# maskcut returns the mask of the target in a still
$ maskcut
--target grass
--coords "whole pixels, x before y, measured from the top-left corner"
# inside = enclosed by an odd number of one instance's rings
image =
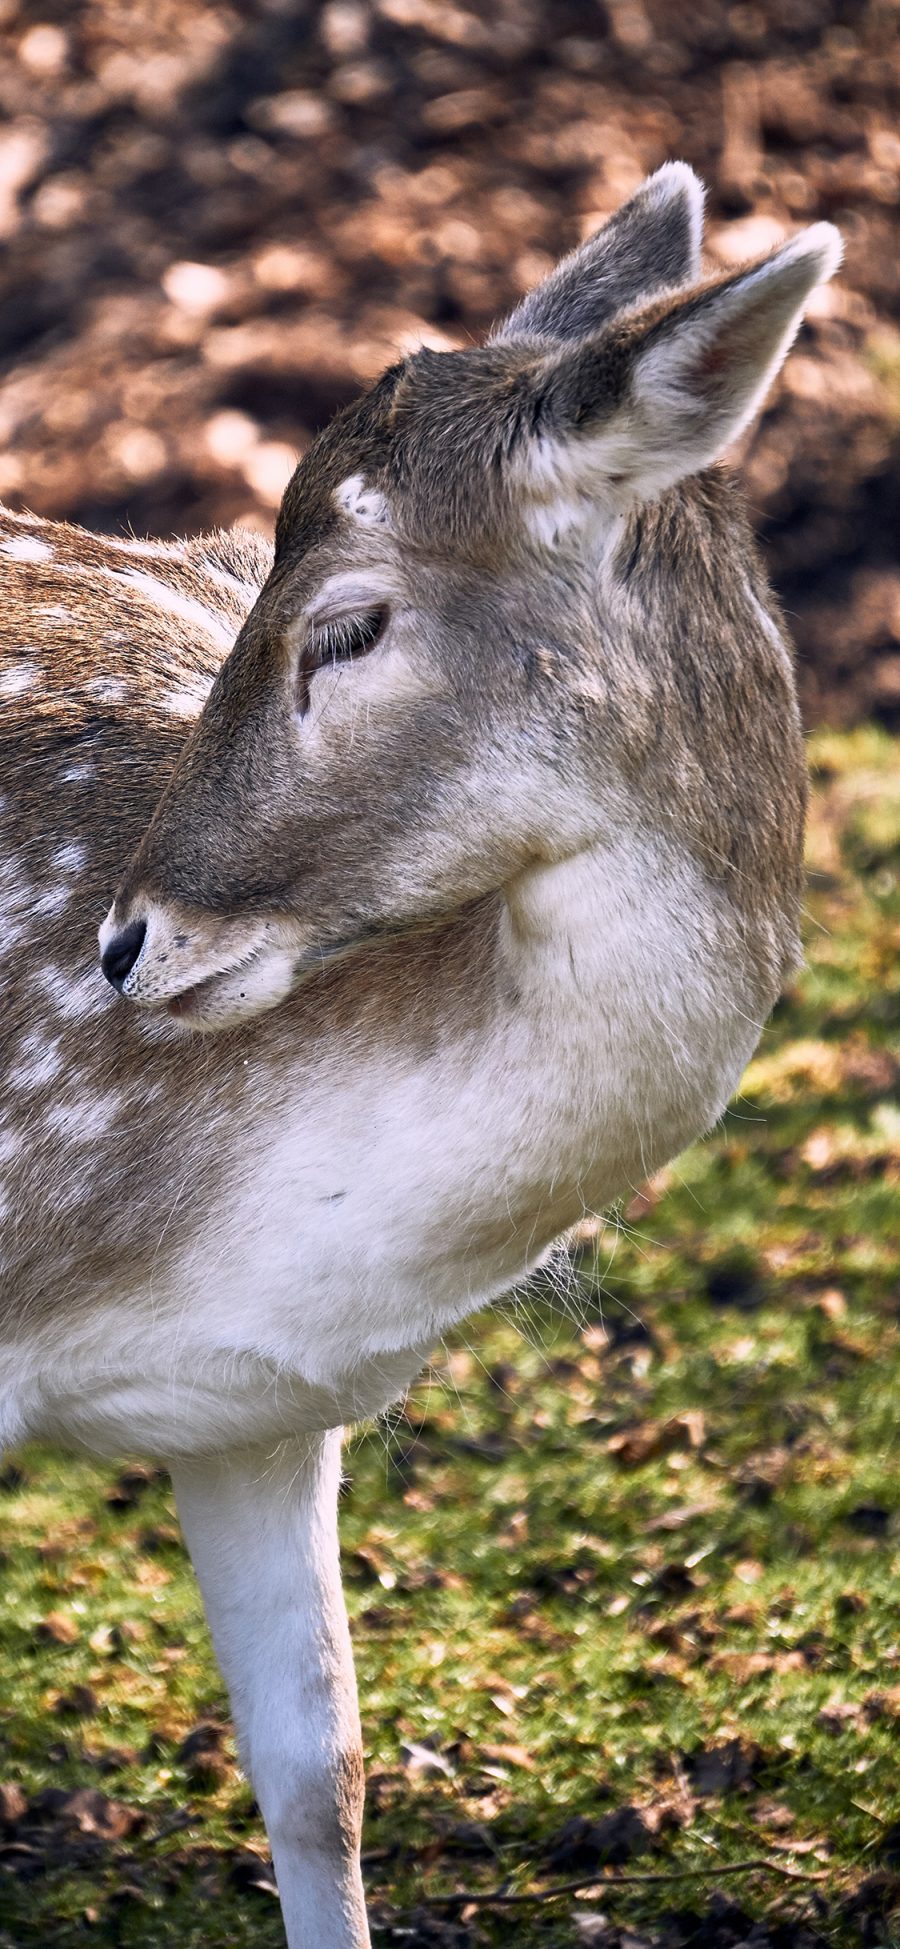
[[[814,739],[807,967],[781,1005],[720,1131],[660,1175],[518,1305],[467,1324],[391,1424],[361,1433],[349,1448],[343,1531],[370,1782],[365,1847],[376,1942],[496,1944],[515,1934],[519,1949],[593,1941],[683,1943],[765,1942],[900,1943],[900,1469],[897,1465],[900,932],[900,802],[896,744],[871,730]],[[33,1805],[27,1821],[0,1833],[0,1949],[30,1945],[276,1945],[282,1941],[259,1825],[227,1735],[227,1711],[164,1476],[90,1466],[34,1450],[13,1458],[2,1479],[0,1779],[19,1783]],[[706,1870],[705,1880],[606,1887],[512,1910],[440,1908],[438,1897],[498,1887],[532,1890],[601,1866],[611,1856],[629,1874]],[[757,1871],[716,1884],[715,1871],[750,1857],[813,1879],[789,1880]],[[178,1757],[182,1740],[199,1721],[212,1723],[207,1758]],[[86,1785],[104,1795],[67,1807],[63,1792]]]

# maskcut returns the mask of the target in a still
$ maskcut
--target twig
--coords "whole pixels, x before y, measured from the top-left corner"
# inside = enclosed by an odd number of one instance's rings
[[[144,1837],[143,1844],[145,1849],[153,1848],[176,1832],[182,1831],[186,1828],[196,1823],[196,1817],[187,1812],[182,1810],[165,1822],[153,1833]]]
[[[793,1882],[815,1884],[828,1879],[828,1871],[809,1873],[792,1869],[765,1859],[753,1858],[740,1863],[724,1866],[713,1866],[666,1872],[640,1873],[614,1873],[583,1877],[556,1884],[541,1890],[522,1893],[506,1893],[501,1890],[489,1892],[425,1897],[426,1906],[459,1907],[473,1905],[516,1905],[549,1900],[587,1888],[632,1885],[664,1884],[703,1878],[722,1878],[756,1872],[768,1873]]]

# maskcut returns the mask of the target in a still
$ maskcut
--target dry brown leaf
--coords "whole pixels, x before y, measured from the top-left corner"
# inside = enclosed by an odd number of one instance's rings
[[[73,1645],[80,1638],[80,1627],[72,1617],[60,1611],[52,1611],[40,1620],[35,1629],[35,1636],[40,1642],[53,1643],[62,1646]]]
[[[623,1466],[637,1466],[678,1449],[698,1451],[702,1446],[706,1436],[705,1417],[700,1410],[687,1410],[665,1420],[637,1423],[612,1435],[606,1442],[607,1453]]]
[[[536,1770],[536,1762],[526,1748],[514,1743],[501,1743],[499,1744],[483,1745],[478,1748],[478,1758],[495,1764],[511,1766],[532,1772]]]
[[[22,1820],[27,1810],[27,1799],[21,1787],[16,1782],[0,1782],[0,1825],[13,1826]]]

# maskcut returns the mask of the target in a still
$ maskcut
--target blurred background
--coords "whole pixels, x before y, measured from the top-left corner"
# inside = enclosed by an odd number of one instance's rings
[[[468,343],[667,157],[685,157],[709,184],[709,261],[722,267],[768,248],[788,228],[827,216],[840,226],[848,246],[844,276],[821,296],[744,461],[751,506],[799,647],[807,721],[900,723],[900,570],[896,562],[900,459],[900,42],[897,0],[697,0],[683,8],[658,0],[239,0],[0,0],[0,231],[0,494],[10,503],[105,530],[167,534],[240,521],[270,530],[284,483],[315,429],[400,351]]]

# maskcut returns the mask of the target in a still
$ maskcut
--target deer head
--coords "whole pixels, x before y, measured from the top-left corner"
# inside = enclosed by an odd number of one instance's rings
[[[808,294],[839,262],[837,232],[819,223],[763,261],[721,278],[699,279],[702,190],[690,170],[677,164],[660,169],[598,235],[557,268],[482,349],[420,352],[395,367],[316,439],[288,486],[277,523],[274,567],[218,678],[100,932],[104,972],[129,999],[210,1030],[271,1007],[305,974],[368,939],[431,923],[610,836],[657,827],[716,873],[716,859],[730,863],[735,901],[766,915],[776,962],[791,951],[799,786],[784,817],[783,737],[797,735],[789,665],[730,485],[711,465],[751,418],[796,333]]]

